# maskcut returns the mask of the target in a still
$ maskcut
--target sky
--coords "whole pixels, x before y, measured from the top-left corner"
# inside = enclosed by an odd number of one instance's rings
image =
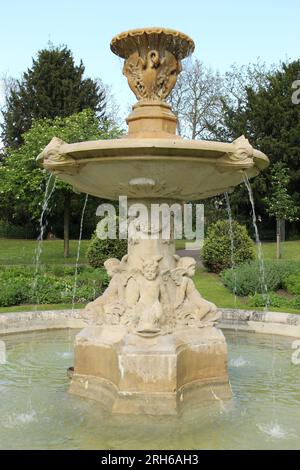
[[[142,0],[112,0],[52,0],[45,2],[41,0],[0,0],[0,79],[3,74],[19,78],[25,69],[31,66],[32,60],[38,50],[47,46],[49,40],[55,45],[65,44],[71,49],[77,63],[81,58],[86,68],[86,76],[99,77],[107,84],[112,86],[112,91],[120,105],[123,112],[127,113],[129,105],[136,100],[128,88],[125,78],[122,74],[122,60],[113,54],[109,48],[111,37],[129,29],[150,26],[161,26],[176,29],[187,34],[195,41],[196,47],[194,55],[209,66],[223,72],[233,63],[242,65],[260,59],[268,64],[277,63],[281,60],[299,58],[300,12],[300,0],[252,0],[245,2],[234,0],[230,1],[212,0],[151,0],[147,2]]]

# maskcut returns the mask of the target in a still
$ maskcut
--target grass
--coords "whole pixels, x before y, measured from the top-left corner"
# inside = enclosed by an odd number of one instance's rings
[[[282,245],[282,259],[289,260],[300,261],[300,240],[296,240],[298,241],[291,241],[283,242]],[[276,243],[271,243],[267,242],[269,243],[263,243],[262,248],[263,246],[263,250],[264,258],[267,259],[276,259]]]
[[[201,294],[205,299],[214,303],[221,308],[235,308],[249,310],[263,310],[263,308],[251,307],[247,301],[247,297],[238,297],[235,299],[233,294],[225,287],[221,281],[219,276],[216,274],[198,270],[194,278],[195,285]],[[284,308],[285,313],[289,313],[300,314],[300,310]],[[280,308],[270,307],[270,311],[283,311]]]
[[[38,243],[34,240],[22,240],[0,239],[0,265],[35,264],[35,251]],[[44,240],[42,246],[42,251],[40,259],[41,264],[76,264],[78,240],[70,240],[70,257],[63,259],[63,240]],[[300,261],[300,240],[286,242],[282,243],[283,259],[297,260]],[[276,259],[276,243],[263,243],[263,253],[265,259]],[[82,240],[79,263],[84,265],[86,262],[85,254],[90,240]],[[185,248],[185,240],[176,240],[176,248],[181,249]]]
[[[72,309],[74,305],[70,304],[41,304],[39,305],[26,305],[7,307],[0,307],[0,313],[11,313],[18,312],[37,311],[41,310],[45,311],[54,310],[65,310]],[[73,309],[79,309],[84,308],[85,304],[75,304]]]
[[[227,308],[253,309],[247,303],[247,298],[240,298],[234,299],[234,295],[223,285],[218,275],[198,270],[195,277],[194,281],[202,296],[208,300],[213,302],[220,307]],[[26,265],[35,264],[35,251],[37,247],[37,242],[33,240],[22,240],[0,239],[0,265]],[[41,264],[67,265],[76,263],[78,241],[74,240],[70,241],[70,258],[63,259],[63,240],[51,240],[43,242],[40,260]],[[51,305],[4,307],[0,308],[0,313],[18,311],[64,309],[73,308],[70,304]],[[282,245],[283,259],[288,260],[296,260],[300,261],[300,240],[285,242]],[[265,259],[276,259],[276,243],[263,243],[262,247]],[[82,240],[79,264],[86,264],[85,253],[90,240]],[[176,243],[176,248],[181,249],[185,247],[185,240],[178,240]],[[292,310],[284,309],[288,313],[300,313],[300,310]],[[76,304],[74,308],[81,308],[83,305]],[[275,312],[281,309],[272,308]]]
[[[36,256],[37,241],[33,240],[22,240],[0,239],[0,265],[34,265]],[[70,257],[63,259],[63,247],[64,245],[63,240],[45,240],[42,244],[42,252],[40,258],[40,264],[75,264],[76,262],[78,242],[77,240],[70,240]],[[82,240],[80,254],[79,263],[82,264],[86,263],[85,254],[90,240]]]

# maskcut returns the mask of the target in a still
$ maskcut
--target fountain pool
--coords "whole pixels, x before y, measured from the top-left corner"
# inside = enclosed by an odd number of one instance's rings
[[[276,348],[273,348],[274,337],[270,335],[225,331],[229,354],[228,361],[229,377],[234,397],[228,401],[215,400],[204,406],[196,407],[188,406],[181,416],[110,415],[97,402],[68,394],[69,382],[66,371],[73,362],[72,344],[77,330],[65,330],[12,334],[5,337],[7,352],[7,363],[1,366],[0,387],[1,396],[0,413],[1,418],[0,449],[187,449],[300,449],[300,382],[299,365],[293,365],[291,361],[293,338],[275,336]]]

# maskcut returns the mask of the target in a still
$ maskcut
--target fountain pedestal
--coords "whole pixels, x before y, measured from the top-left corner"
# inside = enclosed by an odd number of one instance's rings
[[[219,399],[223,400],[232,397],[227,375],[227,345],[222,332],[214,327],[198,329],[187,328],[178,330],[171,334],[145,338],[135,334],[128,333],[125,327],[104,325],[96,327],[89,326],[77,335],[75,342],[75,369],[70,388],[71,393],[96,400],[114,413],[155,414],[159,415],[176,414],[188,404]]]
[[[85,307],[84,315],[90,324],[76,337],[74,372],[70,388],[71,393],[98,400],[115,413],[175,414],[186,404],[229,398],[231,393],[227,372],[227,347],[223,333],[214,326],[221,316],[216,306],[202,298],[193,281],[196,262],[192,257],[180,257],[175,254],[174,231],[177,222],[174,216],[169,236],[163,236],[164,223],[158,222],[154,238],[146,222],[154,204],[179,205],[185,201],[197,201],[229,191],[244,180],[245,173],[252,178],[268,165],[268,157],[253,148],[243,135],[232,143],[185,140],[176,135],[176,118],[165,100],[174,86],[181,69],[181,61],[194,50],[194,42],[187,36],[177,31],[160,28],[147,28],[125,32],[112,39],[111,50],[124,59],[123,72],[138,100],[127,120],[128,134],[119,139],[68,144],[54,137],[39,157],[45,167],[77,190],[101,198],[115,200],[126,195],[131,210],[135,202],[143,205],[145,212],[128,233],[128,254],[120,260],[108,259],[104,264],[111,281],[103,295]]]

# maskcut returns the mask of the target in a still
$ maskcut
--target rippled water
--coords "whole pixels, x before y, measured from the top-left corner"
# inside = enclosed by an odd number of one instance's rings
[[[229,350],[229,372],[234,398],[228,402],[217,401],[209,406],[188,410],[181,418],[121,416],[108,416],[96,402],[67,394],[69,381],[65,372],[73,360],[70,344],[76,331],[61,330],[49,332],[30,333],[5,337],[7,352],[7,363],[0,366],[0,449],[176,449],[300,449],[300,365],[291,364],[293,338],[276,338],[276,384],[272,375],[271,365],[273,357],[271,336],[226,332]],[[272,398],[275,393],[275,403]]]

